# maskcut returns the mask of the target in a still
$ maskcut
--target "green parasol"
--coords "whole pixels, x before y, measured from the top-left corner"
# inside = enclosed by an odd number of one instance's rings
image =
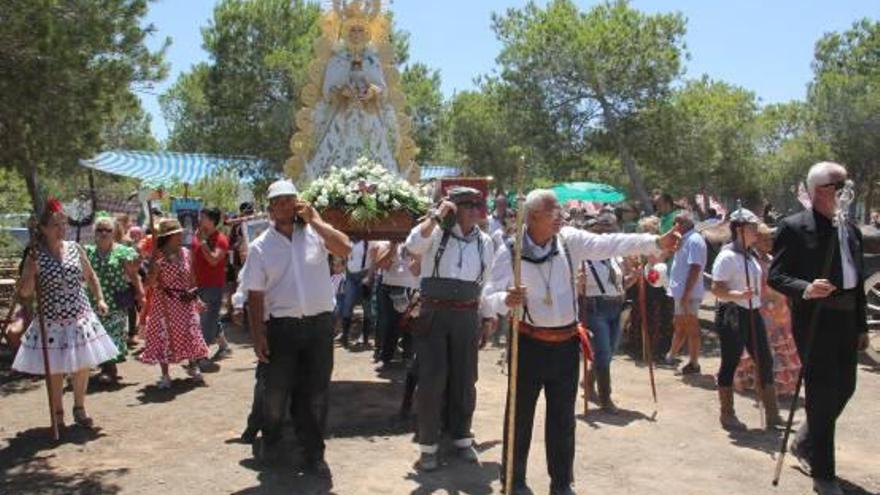
[[[614,203],[623,201],[627,198],[624,193],[610,185],[600,183],[588,182],[573,182],[554,185],[552,189],[556,194],[561,205],[571,200],[607,203]]]

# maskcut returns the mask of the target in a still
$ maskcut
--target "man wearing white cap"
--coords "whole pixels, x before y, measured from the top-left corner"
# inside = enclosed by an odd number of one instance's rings
[[[321,477],[330,478],[330,470],[324,459],[324,431],[327,409],[327,393],[333,366],[332,312],[334,308],[334,293],[329,276],[328,253],[345,258],[352,248],[348,237],[325,222],[309,203],[298,200],[296,187],[289,180],[279,180],[269,186],[268,196],[274,226],[253,240],[242,273],[241,290],[248,294],[250,327],[256,355],[261,362],[267,363],[266,388],[263,403],[264,421],[262,442],[257,454],[265,464],[278,459],[285,407],[295,378],[298,395],[296,401],[298,433],[303,445],[308,468]]]

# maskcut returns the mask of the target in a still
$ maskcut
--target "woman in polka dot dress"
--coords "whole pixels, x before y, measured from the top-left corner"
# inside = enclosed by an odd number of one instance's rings
[[[41,307],[46,336],[46,347],[51,373],[49,381],[54,413],[59,426],[63,426],[64,416],[62,403],[64,374],[72,375],[74,398],[73,416],[76,423],[85,427],[93,427],[93,420],[86,414],[84,402],[91,368],[115,357],[119,352],[90,305],[83,283],[87,282],[96,301],[95,308],[104,316],[108,311],[99,282],[83,250],[76,243],[64,241],[67,220],[58,201],[50,200],[40,217],[36,233],[35,256],[28,255],[22,271],[21,295],[26,298],[34,294],[38,282],[41,295]],[[13,364],[13,369],[29,374],[44,375],[43,344],[40,334],[40,318],[34,318],[24,337]]]
[[[147,317],[144,333],[145,347],[139,358],[145,364],[160,364],[162,374],[158,386],[162,389],[171,388],[169,365],[188,360],[187,373],[196,381],[202,383],[203,379],[196,361],[208,356],[208,351],[200,327],[199,312],[203,309],[195,293],[195,283],[190,252],[182,246],[182,228],[176,219],[162,219],[157,232],[157,248],[153,253],[147,277],[147,285],[153,287],[153,299]]]

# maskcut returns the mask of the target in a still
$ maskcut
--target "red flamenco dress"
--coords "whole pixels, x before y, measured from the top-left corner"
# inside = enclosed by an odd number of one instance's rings
[[[145,334],[145,348],[138,359],[147,364],[173,364],[188,360],[195,360],[207,357],[209,351],[202,334],[199,317],[200,304],[193,291],[193,284],[191,255],[187,249],[181,248],[180,256],[173,262],[164,257],[158,260],[158,282],[154,292],[152,304],[147,315]]]

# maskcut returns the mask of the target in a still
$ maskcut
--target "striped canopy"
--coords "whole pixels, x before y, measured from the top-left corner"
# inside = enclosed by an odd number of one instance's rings
[[[82,166],[108,173],[149,181],[178,181],[188,184],[192,184],[223,169],[248,168],[263,164],[262,160],[251,157],[229,157],[216,155],[189,153],[116,150],[101,153],[92,158],[80,160]]]

